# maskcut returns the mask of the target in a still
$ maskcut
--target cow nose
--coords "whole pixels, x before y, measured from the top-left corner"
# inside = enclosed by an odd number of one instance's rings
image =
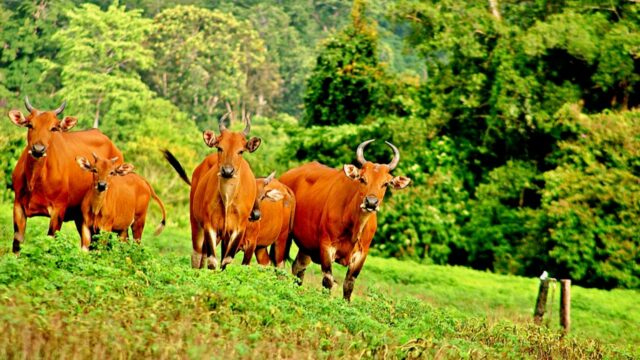
[[[222,177],[227,178],[232,178],[235,171],[236,170],[232,167],[234,166],[227,165],[223,165],[220,172]]]
[[[253,222],[261,219],[261,211],[258,209],[253,209],[250,215],[250,216],[249,220]]]
[[[34,144],[31,149],[31,155],[37,158],[38,158],[44,155],[45,153],[46,148],[44,145],[40,144]]]
[[[379,202],[378,198],[374,196],[369,195],[365,197],[364,204],[365,208],[370,209],[368,210],[373,210],[377,209]]]
[[[99,181],[96,187],[99,192],[105,191],[107,187],[107,183],[103,181]]]

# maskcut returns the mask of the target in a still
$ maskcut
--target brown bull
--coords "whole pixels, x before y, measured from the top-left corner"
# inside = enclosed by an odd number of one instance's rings
[[[296,200],[296,209],[294,218],[293,237],[300,250],[292,266],[292,273],[303,280],[305,270],[311,260],[320,264],[323,274],[323,286],[329,289],[333,287],[332,263],[336,262],[348,267],[343,287],[343,295],[345,299],[350,300],[355,280],[360,273],[377,227],[377,213],[387,188],[403,189],[411,182],[409,178],[402,176],[393,177],[390,173],[397,165],[400,158],[398,149],[393,144],[386,142],[394,150],[394,157],[390,164],[377,164],[365,160],[363,153],[364,147],[374,140],[368,140],[359,145],[357,151],[357,159],[362,166],[361,170],[353,165],[344,165],[342,169],[334,169],[315,162],[304,165],[286,172],[279,180],[293,190]]]
[[[215,250],[219,238],[221,245],[221,268],[225,268],[233,260],[244,234],[256,195],[255,177],[249,165],[242,155],[245,151],[254,152],[259,146],[261,142],[260,138],[254,137],[247,139],[250,129],[250,120],[246,118],[246,126],[243,132],[232,132],[225,127],[223,117],[219,124],[220,135],[216,136],[214,132],[207,130],[202,135],[207,146],[218,148],[218,153],[210,155],[195,169],[190,182],[182,167],[172,154],[165,150],[165,156],[184,181],[191,185],[190,200],[190,215],[193,251],[192,260],[192,268],[203,268],[207,263],[209,268],[214,269],[218,266]]]
[[[295,210],[295,198],[291,189],[274,178],[275,172],[265,178],[256,179],[257,194],[252,215],[252,221],[248,224],[245,236],[241,246],[244,252],[243,263],[249,264],[254,251],[258,264],[267,265],[271,262],[278,267],[284,267],[284,262],[288,251],[287,246],[288,240],[293,224],[293,217]],[[271,246],[270,254],[267,253],[267,247]]]
[[[134,167],[127,163],[117,165],[118,158],[103,159],[93,154],[95,160],[93,164],[83,157],[77,157],[76,161],[81,169],[93,174],[93,186],[85,195],[81,205],[83,218],[81,237],[81,245],[83,250],[88,250],[92,236],[100,231],[117,232],[122,240],[126,240],[128,236],[128,230],[131,226],[134,241],[140,242],[144,227],[150,198],[154,199],[160,207],[163,218],[155,233],[156,236],[162,231],[166,222],[166,214],[164,205],[151,186],[144,178],[131,172]]]
[[[87,157],[94,153],[106,158],[118,157],[122,160],[122,154],[109,139],[97,129],[74,132],[68,132],[77,122],[77,118],[68,116],[61,120],[57,117],[63,112],[66,102],[54,111],[41,111],[34,108],[25,96],[25,106],[29,112],[26,117],[20,110],[11,110],[7,115],[15,125],[27,128],[27,144],[20,157],[12,174],[13,189],[15,194],[13,213],[14,234],[13,251],[17,254],[23,241],[28,217],[39,216],[50,216],[48,234],[53,236],[55,232],[60,230],[63,221],[74,220],[79,233],[82,219],[80,205],[84,195],[91,186],[92,180],[91,175],[79,169],[75,162],[75,157],[79,155]]]

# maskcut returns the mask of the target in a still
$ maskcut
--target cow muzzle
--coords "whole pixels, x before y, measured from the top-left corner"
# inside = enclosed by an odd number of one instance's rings
[[[234,167],[229,165],[222,165],[220,169],[220,176],[228,179],[234,177],[235,171]]]
[[[374,196],[370,195],[366,196],[362,203],[360,207],[364,210],[368,212],[374,212],[378,211],[379,207],[379,202],[378,198]]]
[[[96,185],[96,189],[98,192],[102,192],[106,190],[107,188],[107,183],[102,181],[98,181]]]
[[[29,153],[32,157],[37,158],[45,157],[46,155],[46,148],[44,145],[40,144],[34,144],[29,151]]]

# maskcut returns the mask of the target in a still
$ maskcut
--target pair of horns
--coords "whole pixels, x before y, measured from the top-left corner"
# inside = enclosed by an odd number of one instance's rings
[[[94,152],[92,152],[92,156],[93,156],[95,162],[97,162],[99,159],[98,155]],[[110,159],[114,164],[119,158],[120,157],[118,157],[114,157]]]
[[[26,109],[30,112],[33,112],[35,109],[31,104],[28,98],[28,96],[25,96],[25,100],[24,101]],[[64,110],[66,106],[66,100],[62,102],[62,104],[57,109],[53,110],[56,116],[61,114]]]
[[[230,116],[232,112],[230,110],[222,116],[219,121],[219,131],[222,132],[222,131],[227,129],[225,125],[225,120]],[[249,135],[250,129],[250,115],[247,114],[244,118],[243,121],[246,123],[245,128],[243,131],[244,136],[246,137]]]
[[[400,158],[400,154],[398,148],[391,143],[387,141],[384,142],[394,151],[394,156],[392,160],[388,165],[390,169],[390,171],[395,169],[399,162]],[[376,139],[371,139],[361,143],[357,148],[356,153],[358,162],[362,165],[367,161],[364,157],[364,148]]]

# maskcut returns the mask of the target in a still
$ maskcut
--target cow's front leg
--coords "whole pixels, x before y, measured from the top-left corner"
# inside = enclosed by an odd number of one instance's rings
[[[21,245],[24,241],[24,237],[26,226],[27,219],[25,211],[21,204],[17,200],[14,202],[13,215],[14,236],[13,241],[13,251],[15,254],[19,254]]]
[[[204,258],[202,261],[201,267],[204,267],[205,262],[207,264],[207,268],[211,270],[215,270],[218,266],[218,261],[216,257],[215,251],[217,244],[217,232],[213,228],[209,228],[205,230],[204,237],[204,253],[206,253],[206,261]]]
[[[300,286],[303,282],[305,272],[307,267],[311,261],[311,258],[307,255],[303,253],[303,252],[300,248],[295,260],[292,265],[292,274],[297,277],[298,277]]]
[[[92,232],[88,225],[84,223],[81,226],[81,249],[88,252],[92,237]]]
[[[352,292],[354,287],[355,281],[361,270],[363,266],[364,262],[366,258],[366,254],[359,251],[357,251],[352,254],[349,265],[348,269],[343,286],[343,296],[345,300],[350,301]]]
[[[223,259],[221,265],[221,269],[224,270],[228,264],[232,263],[234,257],[238,250],[241,240],[244,236],[244,232],[242,233],[235,231],[233,231],[229,238],[228,244],[223,252]]]
[[[332,264],[334,259],[335,253],[335,249],[331,246],[322,246],[320,249],[320,262],[321,268],[323,275],[322,286],[330,290],[331,290],[334,284],[334,278],[332,274]]]

